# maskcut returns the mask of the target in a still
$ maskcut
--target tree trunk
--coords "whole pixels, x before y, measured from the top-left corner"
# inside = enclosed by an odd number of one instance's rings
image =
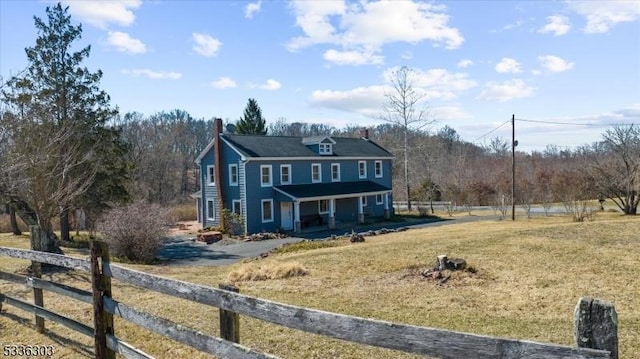
[[[405,123],[404,134],[404,175],[406,187],[407,204],[407,208],[410,213],[412,209],[411,205],[410,190],[409,178],[408,157],[408,142],[407,135],[408,129]]]
[[[11,226],[13,235],[21,235],[22,233],[20,229],[19,228],[17,220],[16,213],[15,209],[10,205],[9,204],[8,209],[9,209],[10,221]]]
[[[40,239],[42,251],[59,254],[64,254],[60,247],[58,239],[52,228],[50,221],[39,218],[26,202],[20,200],[16,200],[11,203],[15,211],[15,212],[27,226],[40,226]]]
[[[70,229],[69,216],[69,212],[68,208],[64,208],[60,214],[59,218],[60,222],[61,240],[64,241],[69,242],[70,240]]]

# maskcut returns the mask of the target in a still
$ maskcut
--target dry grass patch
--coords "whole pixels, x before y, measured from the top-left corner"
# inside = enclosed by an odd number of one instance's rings
[[[298,242],[289,243],[275,249],[272,253],[277,254],[281,254],[320,249],[348,245],[349,243],[348,239],[338,239],[334,240],[306,240]]]
[[[258,265],[245,265],[229,273],[228,280],[233,283],[244,281],[259,281],[289,278],[303,276],[308,274],[308,270],[298,262],[287,262],[283,263],[273,263]]]

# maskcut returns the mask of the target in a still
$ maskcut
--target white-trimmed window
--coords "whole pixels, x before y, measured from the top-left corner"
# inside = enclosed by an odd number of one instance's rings
[[[290,163],[285,165],[280,165],[280,176],[281,176],[280,180],[280,184],[283,185],[291,184],[292,183],[291,174],[291,167]]]
[[[367,177],[367,172],[366,161],[358,161],[358,165],[359,179],[366,179]]]
[[[331,155],[332,153],[332,144],[328,143],[320,143],[319,146],[319,154],[324,155]]]
[[[238,184],[238,165],[236,164],[230,164],[229,167],[229,182],[230,186],[237,186]]]
[[[331,166],[331,174],[332,182],[339,182],[340,180],[340,164],[338,163],[332,163]]]
[[[367,196],[362,196],[361,198],[361,202],[363,207],[366,206],[367,206]]]
[[[311,163],[311,171],[312,183],[315,183],[322,182],[321,164],[317,163],[313,163],[312,165]]]
[[[241,201],[239,200],[233,200],[232,203],[232,212],[236,214],[241,215],[242,213],[241,205]]]
[[[329,213],[329,200],[319,200],[318,203],[318,210],[319,214],[324,214]]]
[[[383,172],[382,161],[378,160],[376,161],[375,162],[375,177],[378,178],[382,178],[383,176]]]
[[[216,216],[216,210],[215,201],[213,200],[207,200],[207,219],[210,220],[215,220]]]
[[[272,186],[272,165],[262,165],[260,166],[261,186],[263,187],[267,187]]]
[[[263,198],[261,207],[262,209],[262,223],[264,223],[273,222],[274,218],[273,217],[273,199],[264,199]]]
[[[210,186],[214,186],[215,184],[215,165],[210,165],[208,166],[207,167],[207,184]]]
[[[376,204],[379,205],[383,204],[383,194],[377,194],[376,197]]]

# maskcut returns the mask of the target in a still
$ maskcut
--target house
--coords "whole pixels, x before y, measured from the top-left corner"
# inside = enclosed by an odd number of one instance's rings
[[[322,226],[333,228],[340,223],[363,223],[366,216],[389,217],[392,212],[392,154],[368,138],[368,130],[361,130],[361,138],[343,138],[324,136],[306,137],[243,135],[222,132],[222,120],[216,119],[214,123],[214,138],[195,160],[200,168],[200,191],[193,196],[197,199],[198,218],[203,227],[220,225],[222,211],[226,209],[240,215],[244,219],[245,233],[282,230],[298,232],[309,226]]]

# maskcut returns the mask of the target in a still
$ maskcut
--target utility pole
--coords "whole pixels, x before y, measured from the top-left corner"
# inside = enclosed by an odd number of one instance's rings
[[[515,148],[518,144],[515,138],[515,116],[516,115],[512,114],[512,199],[512,221],[515,221],[515,202],[516,204],[515,196],[516,192],[515,171]]]

